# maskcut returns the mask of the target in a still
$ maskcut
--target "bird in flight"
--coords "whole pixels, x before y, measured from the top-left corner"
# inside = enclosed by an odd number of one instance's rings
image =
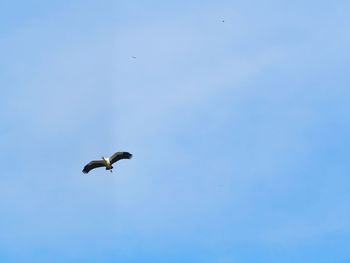
[[[111,172],[112,172],[113,167],[112,164],[122,159],[131,159],[133,155],[128,152],[117,152],[112,155],[113,156],[107,157],[102,157],[102,160],[94,160],[90,162],[83,168],[82,172],[86,174],[93,169],[100,167],[104,167]]]

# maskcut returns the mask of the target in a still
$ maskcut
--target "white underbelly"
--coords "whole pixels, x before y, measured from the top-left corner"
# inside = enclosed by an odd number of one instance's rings
[[[110,159],[108,158],[104,158],[104,161],[107,168],[111,168]]]

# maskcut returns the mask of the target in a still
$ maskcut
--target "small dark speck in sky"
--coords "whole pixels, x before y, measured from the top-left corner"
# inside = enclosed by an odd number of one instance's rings
[[[133,59],[136,59],[136,56],[132,56]]]

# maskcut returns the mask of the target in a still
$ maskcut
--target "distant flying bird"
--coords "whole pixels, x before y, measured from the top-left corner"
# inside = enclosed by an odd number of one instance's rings
[[[136,56],[132,56],[133,59],[136,59]]]
[[[117,152],[112,155],[113,156],[107,157],[102,157],[102,160],[94,160],[90,162],[83,168],[82,172],[86,174],[93,169],[100,167],[106,167],[106,170],[110,170],[111,173],[113,168],[112,164],[122,159],[131,159],[133,155],[128,152]]]

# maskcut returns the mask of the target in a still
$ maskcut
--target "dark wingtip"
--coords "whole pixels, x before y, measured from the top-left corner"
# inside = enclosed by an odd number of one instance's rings
[[[130,160],[133,156],[131,153],[128,153],[128,157]]]

